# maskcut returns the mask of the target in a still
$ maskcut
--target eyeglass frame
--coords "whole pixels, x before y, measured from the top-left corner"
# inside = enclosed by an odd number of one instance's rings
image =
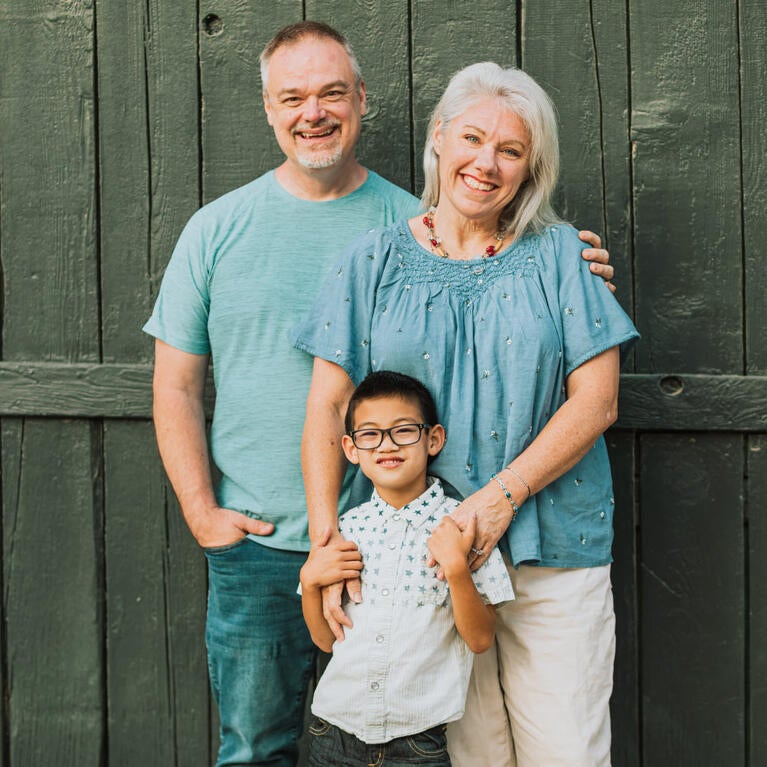
[[[373,428],[375,427],[364,428],[348,431],[347,435],[351,438],[355,448],[362,450],[376,450],[383,444],[384,436],[388,436],[393,445],[400,447],[405,447],[420,443],[424,429],[428,429],[432,428],[432,424],[424,423],[401,423],[387,429]],[[414,426],[418,427],[418,437],[415,441],[402,444],[397,442],[391,432],[409,426]],[[379,442],[375,446],[369,447],[362,447],[357,444],[355,436],[358,432],[372,432],[374,431],[379,432],[380,438]]]

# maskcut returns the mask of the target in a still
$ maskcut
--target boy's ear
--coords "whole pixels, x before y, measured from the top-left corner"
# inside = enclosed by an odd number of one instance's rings
[[[342,447],[348,461],[354,464],[359,464],[359,459],[358,452],[354,444],[352,438],[346,434],[342,438]]]
[[[430,428],[428,436],[428,454],[431,456],[435,456],[440,452],[444,445],[446,440],[446,433],[444,427],[440,424],[436,424]]]

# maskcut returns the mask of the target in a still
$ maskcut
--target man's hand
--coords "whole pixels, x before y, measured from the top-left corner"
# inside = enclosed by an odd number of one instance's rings
[[[192,532],[200,546],[204,548],[213,548],[230,545],[239,541],[249,534],[264,536],[269,535],[274,531],[274,525],[268,522],[257,520],[239,512],[218,506],[214,506],[187,518],[195,520]]]
[[[590,261],[590,269],[592,273],[603,278],[606,282],[607,287],[615,294],[616,288],[611,281],[614,276],[615,270],[609,263],[609,252],[601,247],[601,238],[593,232],[587,230],[579,231],[579,238],[593,247],[582,250],[582,256],[585,260]]]

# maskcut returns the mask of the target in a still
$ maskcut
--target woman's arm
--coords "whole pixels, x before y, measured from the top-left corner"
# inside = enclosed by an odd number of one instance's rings
[[[504,468],[498,475],[519,508],[530,495],[536,493],[573,467],[593,446],[598,437],[616,420],[619,382],[619,348],[613,347],[587,361],[572,372],[566,379],[567,399],[535,439],[510,465],[514,471]],[[478,520],[474,546],[484,552],[471,561],[471,569],[475,570],[485,561],[492,548],[505,532],[513,517],[512,506],[497,481],[490,479],[485,486],[465,499],[453,514],[459,525],[465,526],[472,515],[476,515]]]
[[[307,503],[310,539],[314,542],[326,530],[331,530],[333,537],[341,537],[337,530],[337,507],[346,465],[346,461],[341,446],[346,408],[354,386],[347,373],[339,366],[320,358],[315,358],[312,379],[307,400],[306,415],[301,448],[301,459]],[[341,598],[345,584],[341,582],[323,589],[324,618],[337,639],[343,640],[343,625],[351,626],[351,619],[342,611]],[[359,578],[353,578],[345,583],[351,599],[357,603],[361,599]]]
[[[322,600],[322,588],[337,581],[342,581],[347,578],[357,578],[363,566],[360,553],[355,543],[341,538],[332,538],[332,530],[326,529],[312,546],[308,557],[300,572],[303,615],[313,641],[323,651],[330,652],[336,636],[324,618]],[[343,641],[343,634],[338,640]]]

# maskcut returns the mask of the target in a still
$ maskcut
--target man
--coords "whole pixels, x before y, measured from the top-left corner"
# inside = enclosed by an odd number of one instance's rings
[[[306,312],[335,256],[354,238],[368,229],[416,214],[418,200],[362,166],[354,156],[367,99],[359,67],[346,39],[324,23],[302,22],[280,30],[261,55],[264,107],[286,161],[277,168],[202,208],[191,219],[180,238],[166,272],[155,309],[144,330],[156,337],[154,416],[162,459],[189,527],[208,557],[209,589],[206,635],[211,683],[221,718],[221,744],[216,765],[295,765],[307,683],[313,667],[313,645],[304,624],[296,588],[309,543],[300,467],[300,443],[311,370],[311,358],[292,348],[288,330]],[[211,455],[223,477],[214,491],[211,477],[202,398],[208,360],[212,355],[217,396],[210,441]],[[362,498],[349,481],[340,503],[346,505]],[[593,267],[609,280],[613,268],[597,264]],[[606,252],[596,249],[590,257],[605,260]]]

